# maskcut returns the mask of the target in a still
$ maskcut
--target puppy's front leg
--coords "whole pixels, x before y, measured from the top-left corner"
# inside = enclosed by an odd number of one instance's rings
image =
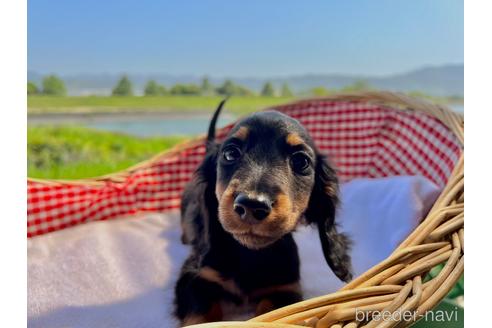
[[[180,320],[182,326],[214,321],[220,321],[222,318],[222,310],[219,303],[223,295],[223,289],[216,283],[206,279],[196,272],[182,272],[175,289],[176,296],[175,300],[176,310],[176,315]]]

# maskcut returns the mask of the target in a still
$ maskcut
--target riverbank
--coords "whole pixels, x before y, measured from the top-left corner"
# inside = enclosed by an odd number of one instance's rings
[[[38,125],[39,124],[84,124],[98,122],[132,121],[139,120],[183,120],[196,118],[203,119],[210,119],[212,111],[202,110],[187,111],[183,112],[177,111],[155,111],[133,110],[129,110],[127,111],[75,112],[55,112],[33,113],[28,113],[28,124]],[[222,113],[221,117],[232,120],[238,116],[230,113]]]
[[[107,97],[100,96],[72,97],[29,96],[27,100],[29,115],[42,114],[85,114],[100,113],[104,114],[113,113],[139,113],[177,113],[195,115],[198,113],[208,113],[214,110],[223,98],[216,96],[168,96],[150,97],[146,96],[118,97],[111,96]],[[231,97],[227,103],[227,110],[232,113],[237,114],[245,114],[269,107],[290,102],[296,99],[292,97]]]
[[[123,97],[109,96],[102,96],[58,97],[37,95],[27,97],[28,112],[29,116],[45,114],[71,114],[75,115],[94,114],[108,115],[112,113],[117,113],[122,115],[131,114],[173,114],[194,115],[213,112],[223,97],[217,96],[138,96]],[[288,97],[272,97],[254,96],[244,97],[234,96],[229,99],[226,106],[227,112],[238,115],[242,115],[270,107],[288,103],[302,98]],[[418,95],[422,98],[435,102],[447,105],[463,105],[463,99],[450,97],[435,97],[424,95]]]

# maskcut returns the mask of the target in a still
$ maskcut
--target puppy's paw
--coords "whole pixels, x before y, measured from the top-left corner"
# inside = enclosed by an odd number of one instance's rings
[[[210,322],[221,321],[223,317],[222,309],[219,303],[214,303],[208,312],[204,314],[189,314],[185,316],[181,322],[181,326],[184,327],[192,325]]]
[[[276,308],[274,303],[271,300],[267,299],[262,299],[258,304],[255,311],[255,316],[258,316],[269,312],[275,309]]]

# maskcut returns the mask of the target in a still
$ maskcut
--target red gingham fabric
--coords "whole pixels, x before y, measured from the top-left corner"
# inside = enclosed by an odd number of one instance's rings
[[[307,128],[320,150],[328,155],[337,168],[342,182],[361,177],[375,178],[396,175],[423,175],[440,186],[444,185],[462,151],[462,147],[454,134],[435,118],[419,112],[395,110],[386,107],[359,102],[341,102],[314,100],[277,107],[276,109],[298,120]],[[122,182],[107,182],[102,185],[63,184],[28,181],[28,214],[27,225],[28,237],[33,237],[79,224],[93,221],[119,218],[144,212],[163,212],[179,208],[181,194],[185,185],[204,156],[204,144],[192,145],[178,152],[164,155],[159,159],[133,172]],[[218,139],[222,139],[233,125],[229,125],[218,131]]]

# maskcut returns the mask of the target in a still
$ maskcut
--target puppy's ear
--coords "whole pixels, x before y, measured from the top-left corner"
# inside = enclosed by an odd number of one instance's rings
[[[209,125],[208,133],[206,141],[206,154],[204,159],[196,171],[192,179],[185,189],[183,194],[181,206],[181,221],[183,233],[182,238],[182,242],[186,244],[199,244],[201,250],[205,250],[208,246],[208,230],[210,227],[210,218],[216,215],[218,208],[218,202],[215,195],[217,159],[217,155],[219,147],[215,140],[215,133],[216,123],[227,99],[226,97],[219,105],[214,113]]]
[[[200,198],[201,202],[201,210],[204,220],[208,223],[211,215],[216,215],[218,208],[218,201],[215,193],[217,174],[217,158],[220,146],[215,140],[216,124],[222,110],[228,98],[227,97],[221,101],[215,111],[209,124],[208,132],[206,142],[206,154],[203,161],[197,170],[196,175],[196,183],[200,186],[199,191],[202,194]],[[206,223],[206,227],[210,226]]]
[[[352,280],[352,272],[351,261],[349,253],[350,247],[350,240],[346,235],[338,232],[334,221],[336,209],[338,202],[338,181],[335,170],[329,165],[327,159],[322,155],[318,154],[316,159],[315,178],[315,184],[309,202],[308,208],[304,214],[308,223],[317,224],[319,235],[324,256],[328,264],[337,277],[346,282]]]
[[[217,154],[219,149],[219,145],[214,143],[213,145],[209,145],[208,151],[202,163],[197,171],[197,182],[200,184],[204,194],[203,197],[203,205],[207,205],[207,209],[212,213],[216,213],[218,204],[215,192],[216,187],[217,171]]]
[[[213,145],[198,168],[195,172],[191,182],[187,185],[183,194],[181,205],[181,223],[183,233],[181,239],[184,244],[198,245],[199,248],[205,251],[209,245],[209,231],[211,220],[216,214],[218,210],[218,202],[215,194],[216,176],[216,157],[218,146]]]

